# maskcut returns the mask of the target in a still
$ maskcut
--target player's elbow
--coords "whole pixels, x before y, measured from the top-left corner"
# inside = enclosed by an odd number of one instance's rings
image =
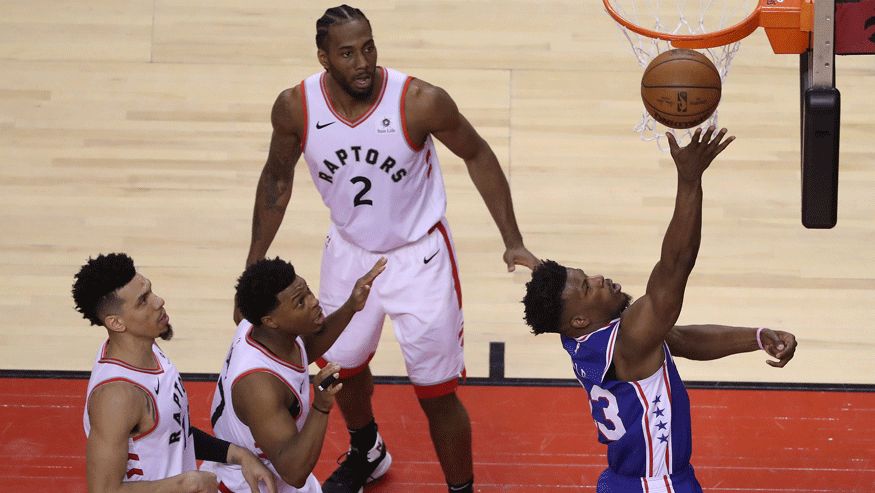
[[[310,464],[306,461],[297,460],[290,463],[281,463],[273,462],[274,466],[279,474],[283,481],[292,486],[299,489],[304,487],[316,463]]]
[[[280,472],[280,476],[284,482],[297,489],[302,489],[306,484],[308,478],[310,474],[310,471],[305,471],[301,470],[299,471],[289,471],[288,473]]]

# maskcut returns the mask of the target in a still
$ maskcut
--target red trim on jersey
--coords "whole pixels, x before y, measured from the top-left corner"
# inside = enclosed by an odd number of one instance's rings
[[[667,361],[665,361],[663,365],[663,377],[668,395],[669,405],[671,405],[671,387],[668,373],[667,368]],[[668,357],[670,356],[665,356]]]
[[[643,487],[645,493],[649,493],[649,487],[648,483],[647,478],[641,478],[642,483]]]
[[[160,422],[160,416],[157,404],[153,395],[148,389],[138,383],[122,377],[116,377],[101,382],[95,385],[91,392],[86,399],[86,409],[90,400],[92,394],[99,388],[99,387],[109,383],[120,382],[124,382],[142,389],[149,397],[152,403],[156,418],[152,428],[132,438],[135,441],[146,436],[156,429]]]
[[[306,87],[305,81],[302,81],[300,85],[301,89],[301,93],[303,113],[304,120],[303,129],[303,134],[301,140],[301,150],[303,154],[306,145],[308,133],[308,109],[306,95]]]
[[[649,458],[648,463],[649,467],[648,472],[648,477],[653,477],[653,449],[651,432],[649,424],[649,402],[647,397],[640,385],[636,382],[632,382],[636,390],[640,400],[644,405],[644,414],[645,436],[647,444]]]
[[[455,258],[455,254],[452,247],[447,230],[446,229],[442,222],[438,222],[429,230],[429,234],[436,229],[440,231],[444,238],[445,243],[447,246],[451,263],[455,289],[457,296],[460,310],[462,307],[462,298],[461,285]]]
[[[416,78],[408,76],[403,86],[400,101],[400,106],[401,124],[405,140],[412,150],[417,151],[421,151],[424,147],[424,142],[422,146],[417,146],[411,139],[407,129],[406,108],[406,94],[410,83]]]
[[[245,335],[245,340],[248,345],[259,351],[272,361],[302,374],[306,369],[300,366],[288,362],[277,357],[261,344],[252,338],[251,335],[252,325]],[[300,345],[296,338],[296,343],[302,356],[302,362],[303,360],[304,348]]]
[[[225,486],[223,482],[219,482],[218,487],[218,491],[219,491],[223,493],[234,493],[226,486]]]
[[[283,383],[292,391],[301,406],[299,415],[293,417],[296,421],[303,411],[303,402],[298,393],[284,378],[276,372],[270,369],[264,368],[255,368],[240,374],[231,384],[231,388],[232,392],[235,384],[242,378],[254,373],[267,373],[273,375]]]
[[[342,116],[335,108],[329,97],[327,87],[325,83],[327,72],[323,73],[320,78],[320,85],[324,99],[328,108],[335,117],[341,122],[353,128],[365,121],[376,109],[379,105],[384,95],[387,86],[388,76],[387,72],[381,67],[377,67],[382,73],[381,87],[379,89],[379,93],[376,99],[364,114],[355,120],[350,120]]]
[[[129,470],[128,470],[126,474],[127,479],[129,479],[136,475],[143,476],[143,470],[141,469],[134,468]]]
[[[139,460],[139,458],[138,454],[128,453],[128,460]]]
[[[146,369],[134,366],[118,359],[110,358],[106,357],[106,353],[108,348],[108,339],[104,344],[101,351],[101,356],[98,361],[99,363],[112,364],[137,372],[156,375],[163,373],[165,371],[153,349],[152,355],[157,366],[157,369]]]
[[[601,377],[604,378],[608,371],[611,365],[613,356],[615,343],[619,330],[619,324],[617,324],[612,331],[608,344],[606,354],[606,363],[605,370]]]
[[[359,373],[365,369],[374,356],[374,353],[371,353],[367,359],[365,363],[355,368],[347,369],[342,368],[339,372],[339,379],[347,378],[355,375]],[[321,357],[315,361],[319,368],[324,368],[328,363],[328,361]]]
[[[671,484],[670,479],[668,475],[663,476],[667,491],[671,492],[674,491]]]
[[[419,386],[414,384],[414,390],[417,397],[421,399],[440,397],[453,393],[458,386],[458,377],[454,377],[454,378],[446,382],[434,385],[424,386]]]

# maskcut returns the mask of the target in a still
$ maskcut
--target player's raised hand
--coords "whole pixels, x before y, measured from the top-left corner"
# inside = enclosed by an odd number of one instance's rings
[[[777,331],[767,328],[760,331],[760,341],[763,348],[769,355],[777,359],[777,361],[769,360],[765,361],[771,366],[781,368],[785,366],[789,360],[793,358],[797,346],[797,342],[794,335],[790,333],[782,331]]]
[[[387,259],[382,256],[375,264],[370,271],[363,276],[356,282],[349,299],[351,306],[354,311],[359,311],[363,309],[367,300],[373,282],[376,277],[385,270]]]
[[[508,272],[513,272],[516,265],[522,265],[532,269],[541,264],[541,261],[531,253],[528,249],[521,245],[520,246],[506,249],[503,258],[507,266]]]
[[[686,180],[691,181],[700,179],[705,170],[709,167],[714,158],[724,150],[736,137],[730,136],[724,140],[727,131],[724,127],[715,135],[715,128],[712,124],[703,134],[701,128],[696,129],[692,136],[689,144],[684,147],[680,147],[674,135],[670,132],[666,133],[672,157],[676,165],[679,177]]]

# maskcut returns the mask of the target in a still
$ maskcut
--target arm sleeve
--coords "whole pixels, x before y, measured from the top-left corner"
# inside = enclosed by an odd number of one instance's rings
[[[193,426],[191,426],[195,449],[195,456],[197,460],[204,460],[213,462],[224,463],[227,461],[227,456],[230,445],[230,442],[217,438]]]

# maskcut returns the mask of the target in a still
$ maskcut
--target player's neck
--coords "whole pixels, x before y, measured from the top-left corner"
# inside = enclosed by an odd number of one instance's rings
[[[158,365],[153,352],[152,347],[155,342],[155,339],[146,339],[134,337],[120,337],[111,335],[107,344],[105,355],[107,358],[121,361],[137,368],[151,370],[157,369]]]
[[[294,365],[300,366],[304,363],[297,343],[296,342],[297,336],[293,334],[282,333],[277,330],[266,328],[262,326],[254,326],[250,334],[252,339],[267,350],[277,358]]]

